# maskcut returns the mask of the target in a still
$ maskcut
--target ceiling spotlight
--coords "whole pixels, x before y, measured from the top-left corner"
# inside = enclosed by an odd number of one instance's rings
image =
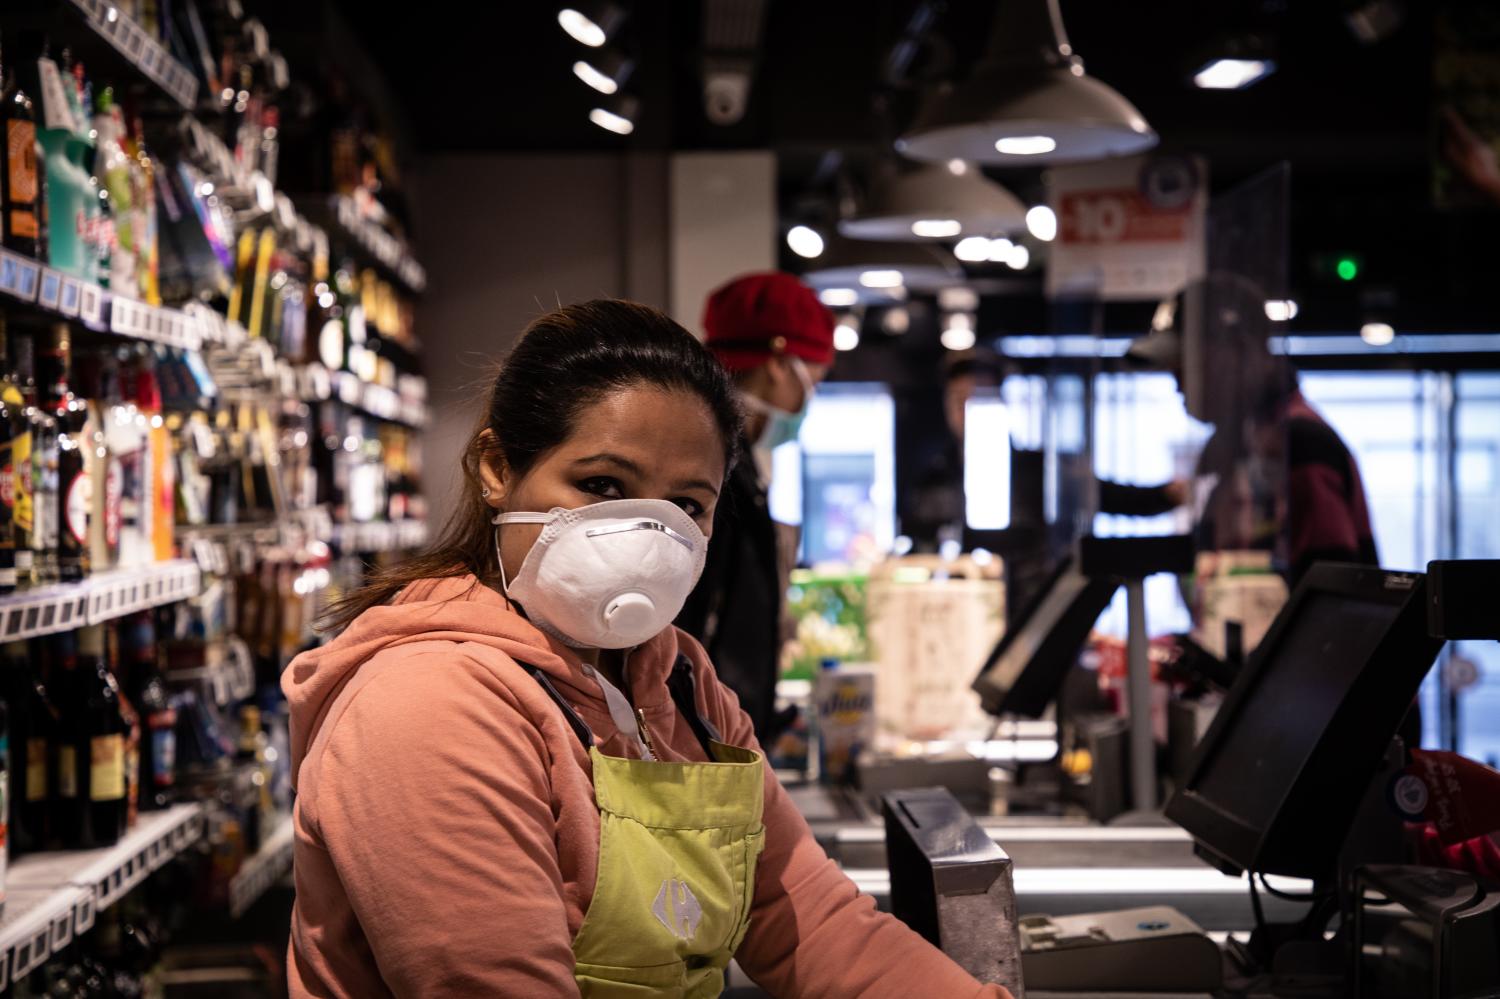
[[[1044,242],[1051,242],[1057,236],[1057,220],[1055,212],[1049,207],[1045,205],[1037,205],[1029,209],[1026,214],[1026,222],[1028,231],[1038,240]]]
[[[839,321],[834,330],[834,347],[840,351],[850,351],[858,347],[860,340],[859,330],[852,316],[844,316]]]
[[[995,148],[997,152],[1007,156],[1022,156],[1027,157],[1047,154],[1057,150],[1057,141],[1049,135],[1028,135],[1024,136],[1003,137],[995,141]]]
[[[859,292],[854,288],[832,287],[821,290],[818,296],[821,303],[830,307],[848,307],[857,304],[859,300]]]
[[[994,263],[1008,263],[1011,258],[1011,253],[1013,249],[1013,244],[1009,239],[1002,237],[989,240],[987,260]]]
[[[589,114],[589,120],[601,128],[622,136],[629,135],[635,130],[635,119],[639,112],[639,100],[629,96],[614,97],[602,105],[592,109]]]
[[[946,165],[950,173],[954,176],[963,176],[967,174],[969,169],[968,163],[964,160],[960,158],[953,158],[948,161]]]
[[[911,231],[914,236],[926,238],[947,238],[960,234],[963,229],[961,222],[955,219],[922,219],[914,221],[911,225]]]
[[[626,81],[633,69],[633,62],[616,51],[605,51],[590,59],[580,59],[573,64],[573,73],[583,82],[595,90],[606,95],[614,95]]]
[[[1004,262],[1013,270],[1024,270],[1030,264],[1030,254],[1028,248],[1021,244],[1014,244],[1010,249]]]
[[[1046,163],[1088,160],[1140,152],[1157,144],[1157,136],[1136,108],[1123,95],[1088,75],[1067,40],[1057,0],[1007,0],[998,7],[984,58],[970,79],[927,98],[910,128],[896,140],[896,149],[913,158],[936,163],[958,158],[985,164],[1001,164],[1024,159]]]
[[[868,289],[889,289],[899,287],[904,283],[901,271],[890,269],[882,269],[878,270],[866,270],[859,275],[859,283]]]
[[[815,259],[823,253],[824,247],[824,240],[820,233],[816,230],[804,225],[796,225],[789,230],[786,237],[788,247],[799,256],[808,259]]]
[[[580,2],[560,10],[557,16],[558,23],[568,35],[581,44],[593,48],[602,47],[625,19],[625,11],[615,4],[607,2]]]
[[[974,312],[978,309],[979,301],[979,296],[973,289],[962,286],[940,289],[937,297],[939,308],[947,312]]]
[[[1360,332],[1361,340],[1372,346],[1385,346],[1391,344],[1395,337],[1395,331],[1390,324],[1382,322],[1369,322],[1362,325]]]
[[[1285,300],[1267,300],[1265,304],[1265,315],[1271,322],[1287,322],[1295,318],[1299,312],[1298,303],[1294,300],[1287,299]]]
[[[1276,64],[1269,60],[1228,58],[1218,58],[1205,63],[1193,76],[1193,82],[1198,88],[1222,90],[1244,89],[1273,73]]]
[[[978,340],[973,328],[973,320],[968,314],[956,313],[947,317],[945,326],[940,336],[940,341],[945,348],[952,351],[961,351],[973,348]]]
[[[987,237],[979,236],[970,236],[959,241],[954,248],[954,254],[961,261],[971,263],[983,262],[989,260],[990,246],[990,241]]]

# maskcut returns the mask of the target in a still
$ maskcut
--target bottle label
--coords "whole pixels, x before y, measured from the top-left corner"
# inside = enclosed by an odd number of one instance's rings
[[[125,752],[124,735],[116,734],[92,737],[90,747],[91,757],[89,798],[93,801],[106,801],[123,799],[125,795]]]
[[[155,786],[160,788],[169,787],[175,784],[176,754],[176,738],[174,728],[168,727],[152,732],[153,754],[152,778]]]
[[[69,745],[59,746],[58,761],[57,795],[62,798],[74,798],[78,797],[77,766],[77,751],[75,746]]]
[[[38,59],[38,73],[41,86],[41,103],[43,114],[43,127],[49,129],[63,129],[69,132],[77,132],[82,130],[74,119],[57,63],[49,58]]]
[[[29,802],[41,802],[46,800],[48,792],[48,775],[47,764],[48,744],[45,738],[29,738],[27,742],[25,800]]]
[[[81,546],[88,544],[88,530],[90,510],[93,495],[92,480],[86,468],[76,473],[67,488],[64,509],[64,513],[67,529],[72,541]]]
[[[7,159],[10,202],[7,220],[11,235],[35,239],[38,233],[37,217],[34,208],[17,208],[17,203],[33,205],[37,199],[38,181],[36,158],[35,125],[32,121],[12,120],[7,122]]]
[[[23,532],[29,533],[33,528],[32,434],[28,431],[17,434],[12,440],[10,450],[11,464],[8,477],[12,497],[13,519],[19,540]]]

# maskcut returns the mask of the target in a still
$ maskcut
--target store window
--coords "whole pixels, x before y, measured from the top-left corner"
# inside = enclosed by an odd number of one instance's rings
[[[1455,380],[1455,452],[1456,558],[1500,559],[1500,372],[1459,374]],[[1460,752],[1500,767],[1500,642],[1461,642],[1453,643],[1449,665]]]
[[[1192,476],[1198,454],[1212,429],[1188,416],[1174,376],[1164,373],[1115,373],[1098,375],[1094,381],[1094,471],[1099,480],[1128,485],[1150,486]],[[1176,576],[1160,573],[1146,579],[1147,623],[1152,635],[1188,632],[1191,628],[1191,617]],[[1192,530],[1191,512],[1185,509],[1153,517],[1132,517],[1101,513],[1094,515],[1093,532],[1100,536],[1145,536],[1184,533]],[[1124,591],[1119,592],[1096,626],[1103,633],[1123,637],[1127,626]]]
[[[797,442],[784,445],[774,452],[770,502],[772,517],[779,522],[802,525],[799,559],[804,565],[831,562],[854,563],[875,560],[891,550],[895,539],[895,406],[889,391],[883,384],[837,383],[819,385]]]

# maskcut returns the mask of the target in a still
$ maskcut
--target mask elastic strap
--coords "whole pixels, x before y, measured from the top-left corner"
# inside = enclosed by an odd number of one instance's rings
[[[554,516],[550,513],[528,512],[502,513],[495,514],[491,522],[495,525],[494,536],[495,551],[502,584],[502,594],[509,602],[508,585],[501,553],[500,536],[500,527],[507,523],[522,523],[545,524],[550,522]]]

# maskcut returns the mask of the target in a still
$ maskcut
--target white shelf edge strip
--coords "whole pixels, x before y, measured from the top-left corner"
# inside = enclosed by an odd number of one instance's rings
[[[198,840],[203,832],[204,813],[201,804],[181,804],[162,811],[143,813],[139,823],[114,846],[88,851],[53,851],[22,856],[12,865],[7,878],[7,907],[0,923],[0,990],[29,973],[93,925],[96,914]]]
[[[287,816],[282,819],[270,835],[263,842],[257,853],[247,859],[231,880],[229,888],[231,918],[238,918],[291,867],[294,841],[294,827],[291,817]]]

